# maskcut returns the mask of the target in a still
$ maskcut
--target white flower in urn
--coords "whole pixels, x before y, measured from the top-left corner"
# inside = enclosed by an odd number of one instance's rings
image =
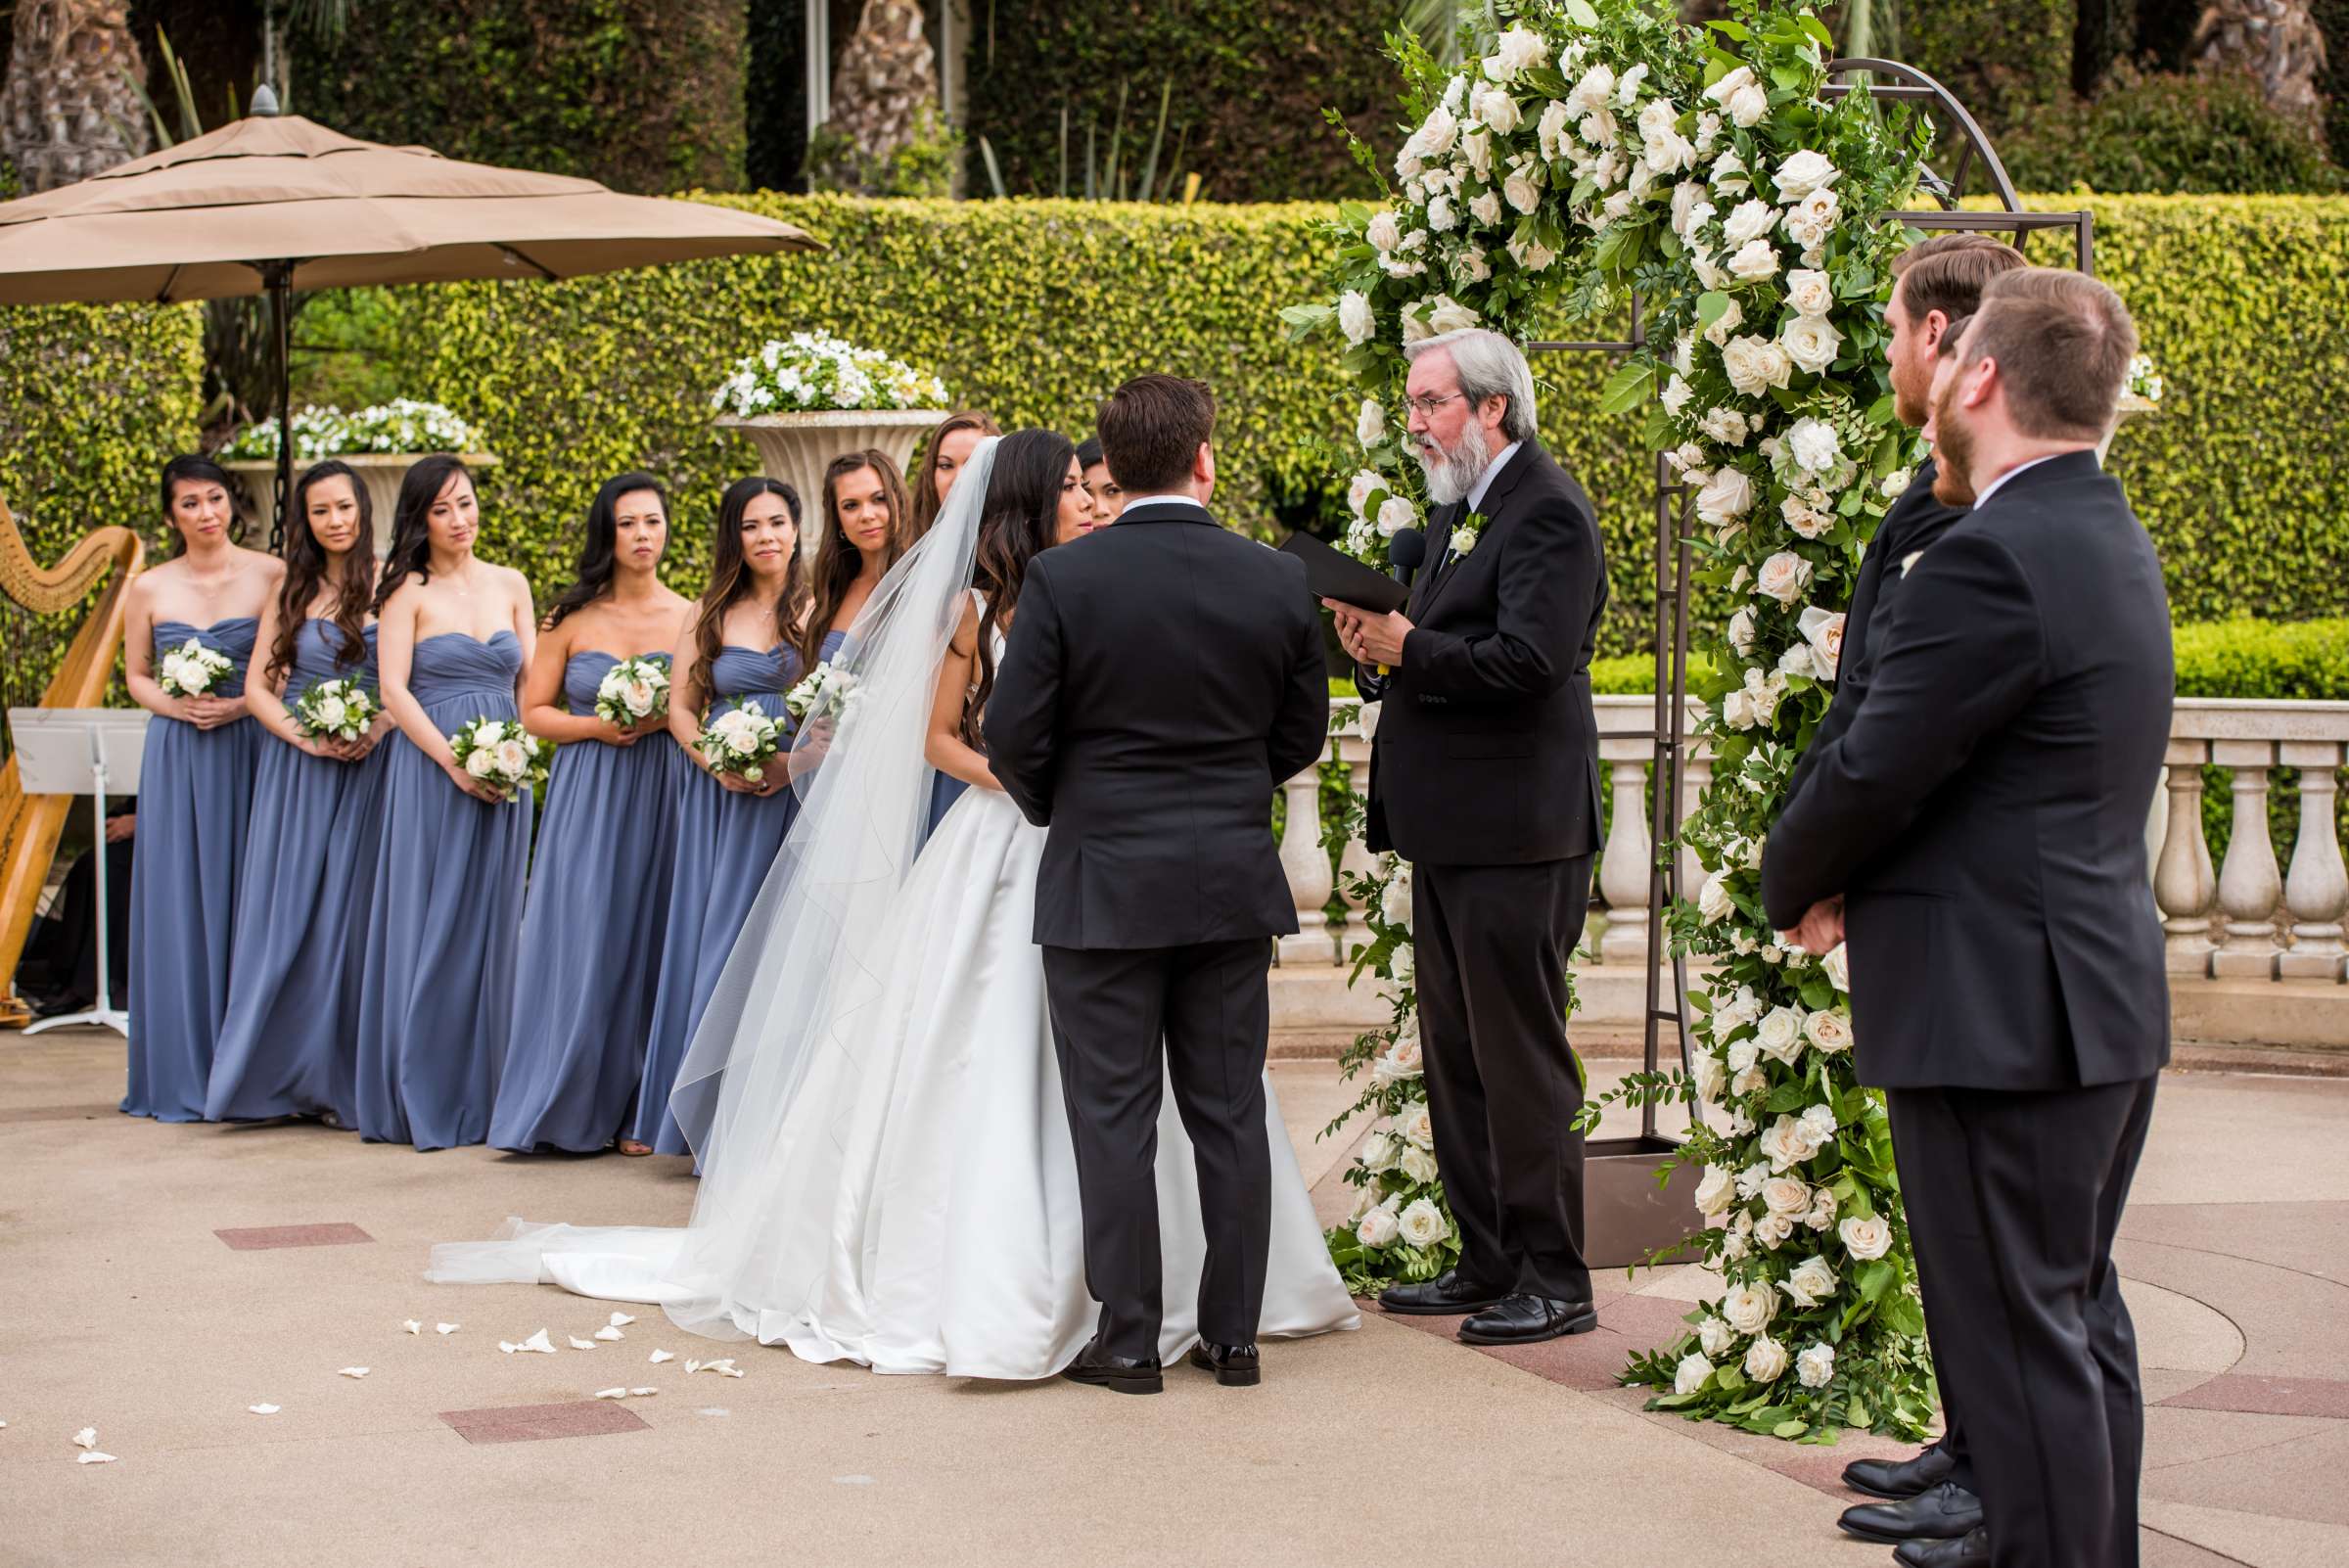
[[[1694,1202],[1699,1212],[1711,1222],[1718,1222],[1728,1211],[1735,1198],[1735,1177],[1724,1168],[1708,1166],[1694,1195]]]
[[[1798,1307],[1807,1309],[1832,1296],[1837,1288],[1837,1279],[1832,1269],[1823,1258],[1815,1255],[1805,1261],[1788,1274],[1784,1287],[1788,1296]]]
[[[1840,1222],[1838,1233],[1847,1250],[1854,1259],[1865,1262],[1880,1259],[1890,1251],[1892,1236],[1888,1222],[1881,1217],[1849,1217]]]
[[[1396,1209],[1384,1203],[1364,1215],[1356,1227],[1357,1238],[1366,1247],[1381,1248],[1392,1244],[1399,1237],[1401,1226]]]
[[[1767,1384],[1773,1382],[1783,1375],[1789,1365],[1789,1357],[1783,1346],[1765,1334],[1754,1339],[1748,1347],[1743,1365],[1747,1376],[1757,1383]]]
[[[1832,1346],[1822,1343],[1809,1346],[1795,1358],[1799,1383],[1806,1388],[1823,1388],[1833,1381],[1835,1354]]]
[[[1396,1130],[1401,1137],[1421,1149],[1432,1150],[1434,1139],[1431,1111],[1425,1099],[1406,1103],[1398,1114]]]
[[[1811,605],[1803,610],[1797,620],[1800,631],[1813,653],[1813,661],[1821,678],[1832,681],[1838,677],[1841,646],[1847,618],[1843,612],[1832,612]]]
[[[1676,1367],[1674,1387],[1677,1395],[1690,1395],[1699,1391],[1716,1369],[1703,1354],[1691,1353],[1680,1360]]]
[[[1817,373],[1823,371],[1833,364],[1840,350],[1843,336],[1826,318],[1815,316],[1797,316],[1786,323],[1779,336],[1779,343],[1792,362],[1806,372]]]
[[[1399,1158],[1398,1167],[1407,1178],[1422,1185],[1431,1184],[1438,1179],[1439,1168],[1433,1154],[1414,1145],[1405,1145]]]
[[[1813,568],[1808,560],[1789,551],[1779,551],[1766,559],[1755,577],[1757,590],[1782,604],[1790,604],[1801,595],[1811,579]]]
[[[1741,1335],[1754,1335],[1762,1332],[1774,1315],[1776,1309],[1776,1292],[1768,1280],[1756,1280],[1732,1286],[1722,1298],[1719,1310],[1731,1328]]]
[[[1375,316],[1367,296],[1359,291],[1348,290],[1341,295],[1338,304],[1338,320],[1349,346],[1359,346],[1368,341],[1376,332]]]
[[[1734,1343],[1735,1331],[1720,1316],[1709,1314],[1700,1320],[1697,1331],[1699,1345],[1706,1357],[1718,1357],[1727,1353]]]
[[[1822,968],[1831,985],[1839,992],[1849,994],[1850,991],[1847,945],[1839,943],[1820,959]]]
[[[1421,1247],[1431,1246],[1445,1239],[1451,1232],[1451,1226],[1438,1207],[1428,1198],[1420,1198],[1404,1208],[1400,1217],[1400,1228],[1403,1239],[1411,1245]]]

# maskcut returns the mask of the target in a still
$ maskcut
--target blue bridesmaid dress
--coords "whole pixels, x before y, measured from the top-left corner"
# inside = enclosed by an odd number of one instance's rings
[[[484,1142],[513,1005],[517,942],[530,844],[532,804],[527,791],[494,805],[461,792],[438,765],[401,733],[387,737],[378,819],[380,839],[367,932],[356,1042],[355,1124],[365,1138],[434,1149]],[[518,720],[515,683],[524,662],[518,637],[503,628],[484,642],[461,631],[438,634],[416,643],[408,687],[435,727],[445,735],[477,717]]]
[[[934,834],[952,806],[970,786],[966,781],[942,771],[934,772],[928,818],[923,837],[924,844]]]
[[[270,735],[262,743],[237,915],[229,1009],[215,1052],[206,1106],[208,1121],[243,1121],[331,1113],[348,1127],[355,1117],[353,1041],[358,1018],[361,951],[377,855],[378,797],[391,736],[357,763],[314,757]],[[339,660],[343,634],[329,619],[309,618],[299,627],[284,695],[290,708],[307,688],[334,679],[356,678],[372,693],[376,688],[374,626],[365,627],[362,660],[346,666]]]
[[[695,1031],[741,927],[798,810],[798,796],[788,787],[764,798],[731,792],[687,761],[677,806],[676,850],[666,938],[637,1099],[627,1135],[667,1155],[688,1152],[687,1141],[669,1110],[669,1094]],[[711,673],[712,715],[755,699],[769,717],[785,718],[782,697],[799,679],[799,658],[787,644],[762,653],[728,644],[714,661]],[[837,630],[827,635],[820,656],[829,661],[845,637]]]
[[[692,768],[668,733],[656,731],[623,748],[590,740],[562,745],[551,773],[520,940],[520,975],[489,1137],[495,1147],[526,1152],[544,1147],[576,1152],[601,1151],[622,1131],[638,1089],[669,914],[680,774]],[[593,715],[599,683],[618,661],[608,653],[580,652],[566,664],[563,689],[572,714]]]
[[[231,950],[254,778],[264,732],[250,716],[205,731],[186,721],[153,715],[145,732],[130,894],[128,1075],[121,1111],[170,1123],[203,1121],[214,1048],[228,1004]],[[177,622],[159,622],[154,628],[155,659],[192,639],[231,661],[211,694],[240,696],[258,627],[254,617],[236,617],[201,628]]]

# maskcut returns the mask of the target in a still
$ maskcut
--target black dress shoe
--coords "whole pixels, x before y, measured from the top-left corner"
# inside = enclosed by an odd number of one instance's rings
[[[1909,1542],[1895,1548],[1894,1561],[1906,1568],[1960,1568],[1964,1565],[1988,1565],[1992,1560],[1988,1532],[1984,1527],[1977,1527],[1958,1540]]]
[[[1509,1293],[1504,1287],[1478,1282],[1452,1268],[1428,1281],[1391,1286],[1380,1294],[1379,1305],[1386,1313],[1408,1315],[1450,1315],[1477,1314],[1498,1305]]]
[[[1194,1366],[1214,1372],[1220,1385],[1229,1387],[1257,1386],[1261,1381],[1261,1359],[1256,1345],[1225,1346],[1203,1341],[1189,1352],[1189,1361]]]
[[[1931,1490],[1911,1499],[1858,1505],[1845,1511],[1837,1521],[1841,1529],[1861,1539],[1895,1545],[1911,1541],[1951,1540],[1961,1538],[1985,1522],[1980,1498],[1952,1482],[1945,1481]]]
[[[1162,1365],[1156,1357],[1130,1358],[1107,1354],[1095,1339],[1087,1344],[1075,1360],[1059,1374],[1069,1380],[1133,1395],[1155,1394],[1163,1391]]]
[[[1556,1300],[1526,1294],[1512,1294],[1489,1310],[1473,1315],[1461,1324],[1457,1337],[1463,1343],[1475,1345],[1512,1345],[1537,1343],[1594,1330],[1598,1323],[1592,1303]]]
[[[1878,1498],[1899,1499],[1916,1497],[1949,1479],[1955,1467],[1955,1459],[1946,1447],[1937,1443],[1906,1460],[1861,1459],[1848,1464],[1842,1473],[1843,1483],[1854,1490]]]

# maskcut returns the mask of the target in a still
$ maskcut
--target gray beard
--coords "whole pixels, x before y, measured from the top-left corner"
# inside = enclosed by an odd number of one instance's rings
[[[1426,456],[1423,448],[1413,453],[1423,468],[1429,499],[1436,505],[1448,506],[1464,500],[1483,477],[1491,462],[1491,455],[1472,432],[1464,435],[1456,448],[1446,448],[1439,445],[1434,459]]]

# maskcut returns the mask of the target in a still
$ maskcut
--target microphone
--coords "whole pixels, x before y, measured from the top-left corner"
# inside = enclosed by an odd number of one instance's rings
[[[1418,529],[1406,527],[1398,530],[1389,540],[1389,553],[1392,576],[1407,586],[1425,562],[1427,553],[1427,541],[1424,533]],[[1391,673],[1390,668],[1381,663],[1376,669],[1382,677]]]

